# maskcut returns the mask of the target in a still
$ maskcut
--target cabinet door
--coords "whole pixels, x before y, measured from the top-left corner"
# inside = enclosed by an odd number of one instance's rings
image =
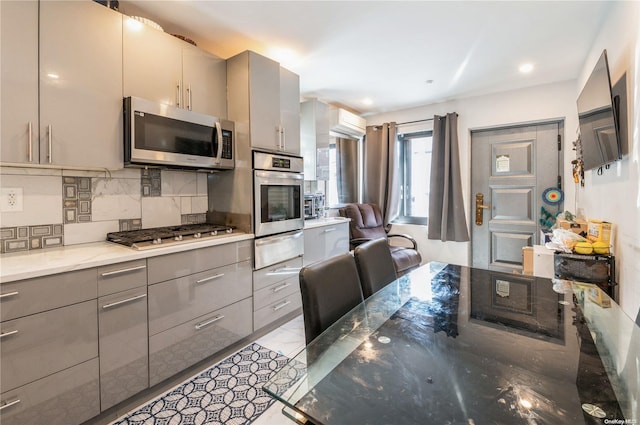
[[[100,370],[100,395],[102,412],[108,408],[148,387],[148,346],[146,285],[134,289],[98,298],[99,346]]]
[[[304,264],[305,266],[349,251],[349,242],[348,223],[339,223],[336,224],[308,229],[304,231],[305,246],[304,251]]]
[[[298,75],[284,68],[280,68],[280,115],[281,125],[283,129],[282,144],[282,150],[288,153],[300,155],[300,100],[299,77]]]
[[[280,93],[280,67],[278,63],[253,52],[249,52],[249,86],[250,134],[252,147],[263,148],[271,150],[281,150]]]
[[[1,114],[0,145],[1,162],[27,163],[32,162],[38,163],[39,154],[37,137],[38,133],[38,3],[30,1],[1,1],[0,6],[0,44],[1,94],[0,110]]]
[[[123,168],[122,69],[122,15],[94,2],[42,1],[40,7],[40,162],[46,164],[65,165],[87,167]]]
[[[226,96],[226,62],[214,55],[183,42],[182,58],[183,62],[183,72],[182,77],[184,89],[183,102],[188,109],[201,113],[223,118],[227,117]]]
[[[171,35],[158,30],[126,16],[123,25],[123,97],[133,96],[168,105],[182,107],[182,96],[184,89],[181,85],[182,75],[182,41]]]

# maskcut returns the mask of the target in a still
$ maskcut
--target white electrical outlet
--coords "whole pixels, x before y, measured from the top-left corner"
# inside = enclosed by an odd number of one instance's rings
[[[0,210],[3,212],[18,212],[23,211],[23,188],[1,188],[0,205]]]

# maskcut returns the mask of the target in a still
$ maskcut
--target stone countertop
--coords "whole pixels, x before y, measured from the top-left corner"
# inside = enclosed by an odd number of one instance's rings
[[[350,220],[349,218],[341,217],[321,217],[323,218],[305,220],[304,225],[304,229],[309,229],[318,227],[327,226],[344,223],[348,223]]]
[[[90,268],[122,262],[153,257],[168,254],[253,239],[255,234],[236,233],[199,241],[173,245],[145,250],[137,250],[121,245],[109,242],[99,242],[67,246],[12,254],[3,254],[0,258],[0,283],[6,283],[24,279]]]

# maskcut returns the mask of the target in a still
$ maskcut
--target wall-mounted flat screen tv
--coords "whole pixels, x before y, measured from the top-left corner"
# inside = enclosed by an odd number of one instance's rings
[[[594,68],[577,100],[580,135],[582,143],[583,166],[585,170],[597,168],[622,158],[617,115],[618,107],[612,94],[609,70],[606,50],[604,50]]]

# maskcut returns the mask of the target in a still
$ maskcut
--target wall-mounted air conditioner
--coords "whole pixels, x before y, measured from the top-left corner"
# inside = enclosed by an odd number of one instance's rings
[[[338,137],[343,136],[360,139],[366,132],[366,120],[344,109],[331,107],[329,113],[330,129],[332,133],[336,133]]]

